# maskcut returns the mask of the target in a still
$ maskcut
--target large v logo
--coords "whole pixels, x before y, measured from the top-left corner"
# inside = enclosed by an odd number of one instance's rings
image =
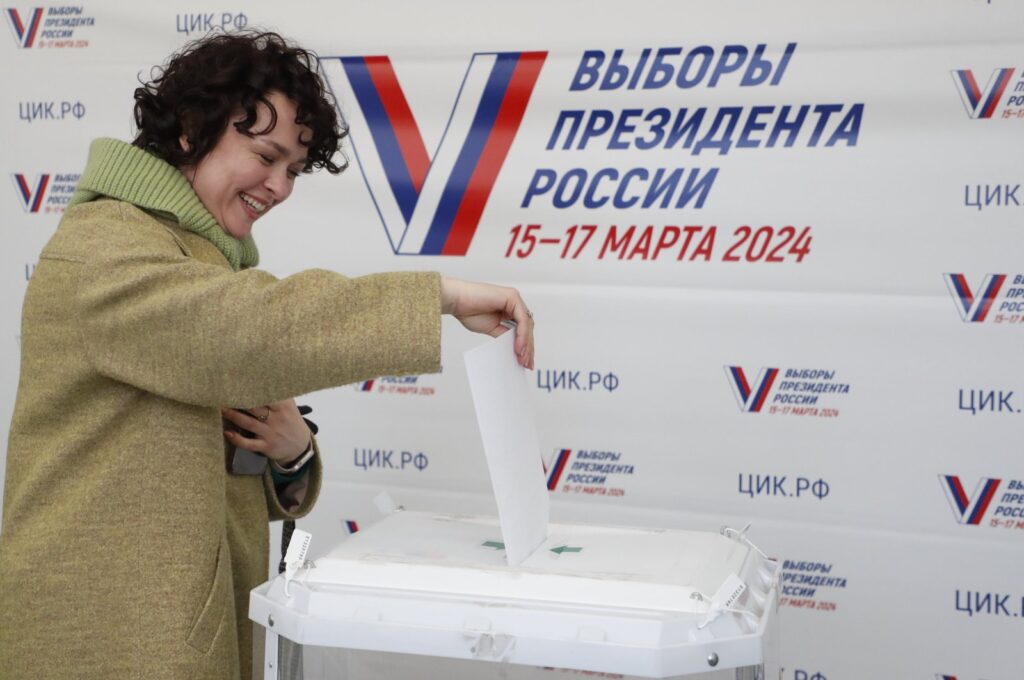
[[[465,256],[471,243],[490,193],[518,130],[547,52],[474,53],[437,149],[431,157],[388,57],[346,57],[321,59],[321,67],[330,86],[346,109],[356,158],[396,254]]]

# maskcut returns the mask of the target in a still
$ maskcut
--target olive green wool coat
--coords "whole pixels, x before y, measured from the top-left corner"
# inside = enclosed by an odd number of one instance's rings
[[[382,374],[431,372],[439,369],[440,324],[439,276],[427,272],[350,278],[314,269],[281,280],[228,259],[223,249],[162,211],[157,215],[128,201],[101,199],[72,206],[44,250],[29,286],[23,309],[21,378],[9,439],[0,549],[0,677],[43,679],[232,679],[251,675],[252,625],[247,621],[248,591],[268,578],[268,518],[296,517],[308,511],[319,487],[319,464],[312,470],[305,499],[297,507],[283,508],[269,476],[232,476],[227,470],[220,406],[256,406]]]

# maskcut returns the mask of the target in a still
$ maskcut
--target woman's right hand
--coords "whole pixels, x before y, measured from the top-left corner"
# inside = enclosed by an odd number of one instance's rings
[[[509,329],[500,322],[510,320],[516,321],[514,348],[518,363],[526,368],[534,369],[534,319],[517,290],[490,284],[465,281],[441,276],[441,312],[452,315],[469,330],[497,337]]]
[[[231,429],[225,429],[224,436],[232,444],[263,455],[283,466],[304,454],[311,445],[311,431],[292,398],[284,401],[256,407],[246,410],[222,407],[221,412],[223,418],[251,434],[249,437]]]

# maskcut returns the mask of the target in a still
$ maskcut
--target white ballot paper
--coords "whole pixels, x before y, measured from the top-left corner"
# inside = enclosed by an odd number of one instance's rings
[[[549,501],[533,413],[529,405],[527,371],[517,363],[513,348],[515,330],[510,330],[498,338],[465,353],[465,360],[470,386],[496,501],[508,565],[518,566],[546,540],[549,520]]]

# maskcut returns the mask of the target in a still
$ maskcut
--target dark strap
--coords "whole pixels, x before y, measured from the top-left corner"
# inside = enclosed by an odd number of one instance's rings
[[[285,562],[285,556],[292,536],[295,529],[295,520],[285,520],[282,527],[281,544],[281,557],[279,565],[279,573],[283,573],[286,567]]]
[[[285,520],[282,527],[281,546],[281,558],[279,564],[279,573],[283,573],[286,567],[285,562],[285,557],[293,533],[295,529],[295,520]],[[314,435],[318,433],[318,426],[308,418],[302,417],[307,426]],[[312,412],[312,408],[306,405],[299,405],[298,408],[300,415],[304,416],[308,415]]]

